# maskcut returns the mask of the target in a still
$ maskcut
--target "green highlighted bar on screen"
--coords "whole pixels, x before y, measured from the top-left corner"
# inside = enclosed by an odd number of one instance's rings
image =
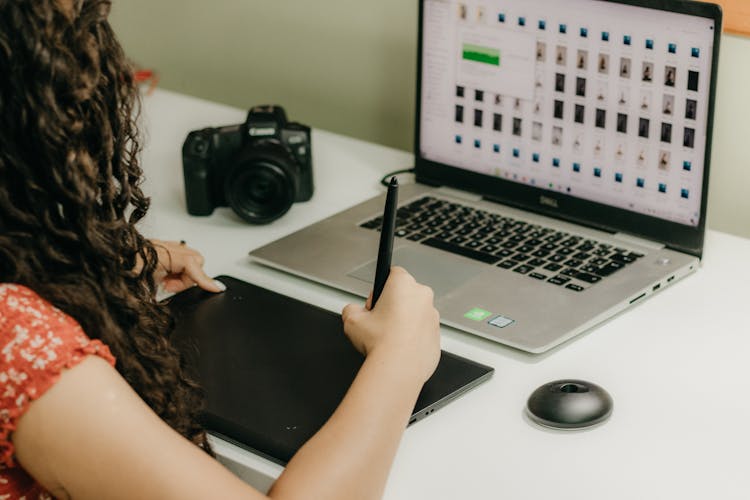
[[[500,50],[471,44],[463,44],[463,59],[496,66],[500,66]]]

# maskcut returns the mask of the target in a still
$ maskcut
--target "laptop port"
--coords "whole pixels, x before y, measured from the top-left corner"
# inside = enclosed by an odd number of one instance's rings
[[[647,294],[645,293],[642,294],[631,300],[630,301],[629,303],[632,304],[637,301],[644,297]]]
[[[652,288],[652,292],[653,290],[654,292],[658,290],[659,288],[660,290],[661,284],[657,284]]]
[[[673,275],[674,276],[670,276],[667,280],[668,283],[674,280],[675,276]]]

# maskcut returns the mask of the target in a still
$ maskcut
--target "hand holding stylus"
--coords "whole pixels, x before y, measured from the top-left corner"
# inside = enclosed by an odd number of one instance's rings
[[[440,357],[439,312],[435,309],[433,301],[434,297],[431,288],[420,284],[404,268],[393,266],[377,307],[369,309],[360,304],[348,304],[342,312],[345,333],[358,351],[369,357],[375,354],[376,358],[393,366],[403,373],[404,380],[417,379],[421,384],[433,374]]]
[[[433,373],[440,356],[439,314],[433,303],[434,295],[429,287],[420,284],[402,267],[391,267],[397,205],[398,182],[394,176],[389,185],[385,205],[373,291],[365,306],[350,304],[342,312],[345,332],[357,349],[368,357],[376,352],[408,371],[413,371],[413,375],[423,382]]]

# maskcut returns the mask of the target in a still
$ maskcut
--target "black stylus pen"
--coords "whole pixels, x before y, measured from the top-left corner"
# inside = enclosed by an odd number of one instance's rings
[[[373,309],[382,292],[390,272],[398,201],[398,181],[394,175],[389,184],[385,204],[380,239],[371,307]]]

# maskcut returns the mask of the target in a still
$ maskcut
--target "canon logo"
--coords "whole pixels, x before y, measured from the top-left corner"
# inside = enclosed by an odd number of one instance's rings
[[[556,209],[559,208],[558,201],[558,200],[550,197],[544,196],[540,196],[539,200],[540,204],[551,207]]]

